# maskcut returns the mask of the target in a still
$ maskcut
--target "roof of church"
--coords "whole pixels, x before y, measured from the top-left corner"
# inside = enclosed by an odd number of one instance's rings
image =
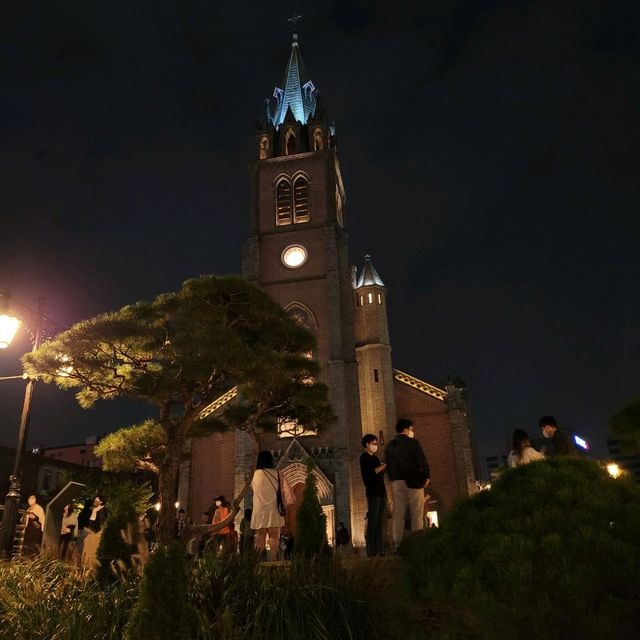
[[[446,390],[437,387],[397,369],[393,369],[393,373],[395,379],[439,400],[442,401],[446,401],[448,395]]]
[[[365,255],[365,264],[356,284],[356,289],[364,286],[377,285],[385,288],[385,285],[371,262],[371,255]]]
[[[273,125],[277,128],[284,122],[289,110],[296,121],[306,124],[310,116],[314,116],[317,99],[317,91],[307,73],[299,51],[299,46],[296,33],[294,33],[291,51],[283,82],[284,88],[275,87],[273,96],[276,100],[274,111],[268,110],[268,116]]]
[[[447,400],[447,391],[417,378],[397,369],[393,369],[393,374],[395,379],[439,400],[443,402]],[[212,402],[200,413],[198,419],[204,418],[219,410],[229,402],[237,397],[239,387],[235,386]]]

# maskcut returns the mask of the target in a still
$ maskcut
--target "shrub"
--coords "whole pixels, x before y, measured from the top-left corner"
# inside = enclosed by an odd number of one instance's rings
[[[118,581],[101,587],[90,572],[81,573],[70,570],[69,566],[61,562],[38,559],[33,562],[15,562],[0,564],[0,640],[122,640],[124,627],[137,594],[137,580],[134,574],[122,575]]]
[[[193,608],[188,599],[189,566],[183,546],[176,541],[168,545],[157,549],[146,564],[140,588],[140,594],[126,629],[126,640],[187,640],[194,637],[197,627],[197,611]]]
[[[138,535],[138,513],[142,513],[148,505],[151,495],[151,490],[148,483],[135,483],[128,480],[117,479],[111,481],[106,488],[108,516],[101,538],[97,554],[101,562],[98,576],[101,581],[112,579],[124,569],[131,565],[131,555],[137,552],[136,544]]]
[[[400,551],[407,563],[411,587],[423,600],[423,604],[438,611],[444,637],[485,639],[510,637],[579,639],[584,640],[608,637],[634,637],[640,618],[640,538],[640,487],[630,479],[612,479],[593,461],[566,458],[535,463],[505,472],[490,491],[483,492],[459,505],[444,522],[440,530],[431,529],[411,537],[402,544]]]
[[[303,493],[302,502],[298,510],[296,517],[297,530],[294,551],[298,556],[309,557],[329,552],[326,533],[326,517],[319,502],[315,477],[313,473],[313,462],[309,461],[307,467],[308,472]]]

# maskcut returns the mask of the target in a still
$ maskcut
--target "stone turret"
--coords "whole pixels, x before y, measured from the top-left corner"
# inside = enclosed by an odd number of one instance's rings
[[[358,366],[359,387],[363,433],[373,433],[378,437],[382,445],[386,444],[395,434],[396,415],[391,354],[386,303],[387,289],[371,262],[371,257],[366,255],[365,264],[355,286],[355,319],[356,355]]]

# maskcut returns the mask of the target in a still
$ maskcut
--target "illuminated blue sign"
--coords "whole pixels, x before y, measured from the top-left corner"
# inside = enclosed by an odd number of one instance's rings
[[[577,446],[585,450],[589,450],[590,448],[588,442],[579,436],[578,435],[574,435],[574,441]]]

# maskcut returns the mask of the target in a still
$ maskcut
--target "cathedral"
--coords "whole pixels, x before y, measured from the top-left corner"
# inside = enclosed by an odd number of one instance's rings
[[[243,276],[265,289],[285,310],[315,333],[318,347],[312,355],[322,366],[321,380],[327,385],[337,420],[332,426],[315,433],[296,423],[281,423],[277,433],[263,435],[263,446],[273,451],[279,471],[287,478],[297,497],[301,496],[310,457],[314,462],[319,498],[327,520],[328,539],[332,543],[337,522],[343,522],[351,531],[354,546],[364,546],[366,502],[359,466],[362,434],[374,433],[380,441],[380,459],[384,459],[384,445],[394,437],[396,417],[412,418],[417,439],[421,442],[431,468],[428,508],[434,520],[449,509],[457,499],[472,494],[475,480],[470,432],[470,416],[464,385],[453,383],[438,387],[394,367],[387,318],[387,288],[368,255],[360,269],[351,265],[348,252],[346,195],[338,157],[335,129],[323,108],[317,88],[307,74],[295,33],[282,87],[276,87],[256,128],[254,154],[250,164],[250,221],[242,259]],[[225,433],[191,441],[190,454],[180,468],[179,499],[195,519],[210,506],[213,496],[223,494],[229,499],[240,490],[254,462],[251,444],[244,433]],[[217,411],[236,396],[234,388],[207,407],[207,412]],[[286,526],[295,533],[295,506],[288,512]]]

